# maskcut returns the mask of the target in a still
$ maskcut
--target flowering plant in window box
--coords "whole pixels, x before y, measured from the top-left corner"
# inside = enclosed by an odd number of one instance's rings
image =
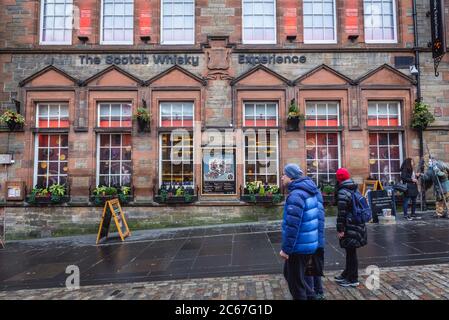
[[[198,199],[197,195],[195,195],[194,188],[189,186],[182,186],[162,185],[154,199],[155,202],[160,203],[172,204],[187,203],[192,203],[197,201]]]
[[[293,98],[290,105],[288,110],[287,127],[287,131],[299,131],[299,125],[300,121],[305,119],[304,115],[300,114],[298,105],[296,103]]]
[[[122,206],[123,205],[128,204],[132,199],[131,188],[128,186],[109,187],[107,186],[97,186],[92,192],[91,200],[95,205],[100,206],[104,205],[106,201],[118,198]]]
[[[17,126],[22,127],[25,122],[25,120],[23,116],[17,112],[10,110],[6,110],[0,117],[0,122],[5,123],[6,123],[10,131],[14,131],[14,130]]]
[[[30,204],[58,204],[68,202],[70,199],[68,195],[67,189],[65,185],[54,184],[47,188],[40,188],[36,187],[32,189],[31,193],[27,197],[26,202]]]
[[[259,182],[250,182],[245,185],[243,190],[243,194],[241,195],[240,200],[248,203],[252,203],[257,204],[257,203],[266,204],[275,204],[283,201],[284,197],[281,193],[279,186],[275,185],[264,185]]]
[[[147,111],[147,109],[143,107],[138,107],[140,108],[137,108],[134,118],[137,120],[139,128],[139,132],[144,132],[148,127],[151,118],[151,114]]]

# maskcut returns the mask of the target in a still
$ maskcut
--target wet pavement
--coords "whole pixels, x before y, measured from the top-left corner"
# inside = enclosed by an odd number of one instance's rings
[[[63,287],[67,276],[65,272],[67,266],[74,265],[79,266],[81,278],[81,286],[183,279],[279,274],[282,269],[282,261],[278,255],[281,239],[280,222],[268,223],[244,224],[213,227],[186,228],[174,230],[142,231],[133,232],[131,237],[123,243],[116,238],[110,240],[105,244],[95,245],[96,235],[64,238],[8,242],[5,250],[0,250],[0,290],[10,290]],[[369,225],[369,245],[359,250],[360,268],[372,265],[387,267],[449,263],[449,219],[437,220],[426,216],[422,221],[404,221],[400,217],[396,225]],[[329,271],[341,269],[344,264],[344,252],[339,246],[335,234],[334,222],[329,218],[326,230],[325,267]]]

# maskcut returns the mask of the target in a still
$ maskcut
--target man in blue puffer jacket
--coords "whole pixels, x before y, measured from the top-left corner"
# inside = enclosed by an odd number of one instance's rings
[[[283,185],[288,187],[289,194],[285,203],[282,227],[282,249],[280,253],[281,257],[285,259],[284,272],[284,276],[288,284],[290,292],[294,300],[307,300],[307,293],[313,290],[308,286],[305,279],[305,274],[307,262],[311,254],[314,254],[320,245],[320,234],[323,235],[324,231],[324,223],[319,223],[324,217],[323,199],[320,192],[316,185],[310,178],[306,177],[298,165],[294,164],[288,164],[284,169],[284,174],[282,178]]]

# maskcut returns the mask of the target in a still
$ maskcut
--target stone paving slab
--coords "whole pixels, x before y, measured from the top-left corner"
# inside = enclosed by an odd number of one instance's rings
[[[51,299],[66,300],[138,300],[142,299],[155,300],[288,300],[292,298],[282,275],[278,274],[266,275],[209,278],[150,282],[88,286],[82,287],[78,290],[70,290],[63,288],[10,291],[0,292],[0,300],[47,300]],[[334,283],[333,278],[339,272],[327,272],[323,282],[327,300],[449,300],[449,264],[434,265],[406,267],[380,268],[380,275],[379,288],[375,290],[369,290],[366,285],[367,275],[364,274],[364,270],[359,270],[361,285],[357,288],[343,288]]]

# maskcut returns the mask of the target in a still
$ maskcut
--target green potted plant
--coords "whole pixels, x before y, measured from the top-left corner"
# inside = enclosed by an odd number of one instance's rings
[[[416,102],[414,108],[412,116],[412,122],[411,124],[412,128],[419,130],[425,130],[428,126],[430,124],[435,121],[435,117],[433,115],[429,110],[430,106],[420,101]]]
[[[294,99],[293,99],[290,104],[288,111],[287,124],[287,131],[299,131],[299,125],[300,121],[304,119],[304,116],[299,112],[299,108]]]
[[[138,122],[139,132],[144,132],[146,128],[147,128],[151,118],[151,116],[147,109],[143,107],[138,107],[134,116],[134,117],[137,121]]]
[[[5,123],[6,123],[10,131],[14,131],[14,129],[18,126],[16,125],[22,126],[25,122],[25,120],[23,116],[17,112],[10,110],[6,110],[0,117],[0,122]]]
[[[54,203],[59,203],[63,201],[63,198],[66,194],[66,189],[64,185],[56,184],[53,185],[48,188],[50,189],[48,189],[51,195],[51,202]]]
[[[335,187],[334,187],[331,185],[325,185],[322,187],[322,191],[323,201],[326,203],[331,204],[334,202],[335,192]]]

